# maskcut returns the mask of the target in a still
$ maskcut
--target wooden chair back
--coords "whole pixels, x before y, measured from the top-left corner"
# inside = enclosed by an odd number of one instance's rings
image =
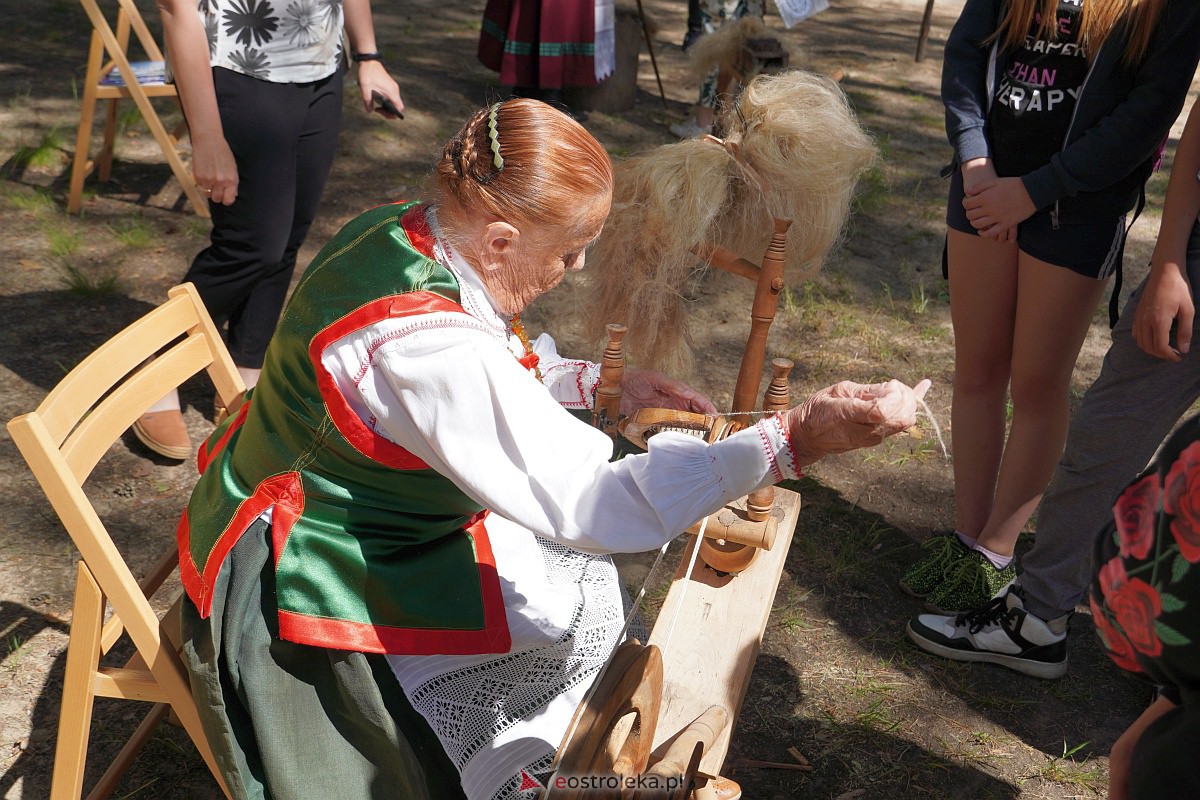
[[[164,394],[199,372],[207,371],[227,409],[239,408],[245,385],[192,284],[170,289],[169,300],[117,334],[73,368],[35,410],[10,420],[9,432],[80,553],[51,788],[51,800],[77,800],[81,796],[95,696],[156,704],[88,796],[107,797],[163,716],[171,711],[186,730],[227,796],[227,791],[201,727],[178,646],[177,607],[160,617],[150,600],[178,563],[173,535],[158,563],[139,582],[82,488],[96,465],[134,421]],[[124,633],[134,646],[134,655],[124,666],[105,666],[105,656]]]
[[[101,0],[79,0],[93,27],[67,205],[68,213],[79,213],[82,203],[83,185],[87,176],[98,166],[98,179],[109,181],[116,134],[118,104],[122,100],[131,100],[138,109],[195,212],[202,217],[209,217],[208,204],[179,152],[178,139],[187,128],[181,124],[174,132],[168,132],[151,101],[155,97],[177,98],[176,86],[166,81],[165,58],[133,0],[116,0],[116,25],[114,30],[100,5]],[[96,162],[90,158],[91,137],[97,103],[102,99],[108,103],[102,148]],[[145,60],[130,61],[131,31],[140,47]]]

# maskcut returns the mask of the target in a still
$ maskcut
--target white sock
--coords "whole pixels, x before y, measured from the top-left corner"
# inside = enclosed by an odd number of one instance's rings
[[[146,413],[156,412],[170,410],[180,410],[181,406],[178,391],[173,390],[156,402],[148,409]]]
[[[256,385],[261,373],[261,368],[249,368],[238,366],[237,370],[241,376],[248,390]]]
[[[977,542],[970,545],[973,549],[982,553],[997,570],[1001,570],[1008,566],[1013,560],[1012,554],[1007,556],[995,553],[980,545]]]
[[[976,540],[977,539],[957,530],[955,532],[961,543],[969,549],[973,549],[975,545]]]

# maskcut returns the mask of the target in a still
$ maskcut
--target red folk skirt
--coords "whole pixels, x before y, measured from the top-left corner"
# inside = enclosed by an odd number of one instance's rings
[[[595,47],[595,0],[487,0],[478,48],[478,59],[487,67],[500,73],[500,82],[506,85],[545,89],[592,86],[596,84],[594,61]]]

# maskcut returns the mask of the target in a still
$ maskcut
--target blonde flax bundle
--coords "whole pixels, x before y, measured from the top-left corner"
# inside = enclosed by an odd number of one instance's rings
[[[804,71],[794,70],[755,78],[740,95],[727,141],[739,146],[743,159],[764,180],[765,193],[754,184],[725,148],[710,140],[684,140],[616,164],[613,208],[602,235],[589,252],[585,326],[588,337],[601,343],[606,322],[621,322],[630,327],[624,341],[631,362],[676,373],[688,367],[691,356],[684,288],[709,268],[693,252],[718,244],[755,263],[760,262],[773,230],[773,218],[790,220],[786,277],[793,284],[814,274],[841,235],[857,180],[877,157],[873,141],[858,123],[842,91],[833,80]]]

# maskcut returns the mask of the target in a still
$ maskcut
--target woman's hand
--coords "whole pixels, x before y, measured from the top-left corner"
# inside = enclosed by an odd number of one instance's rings
[[[215,203],[230,206],[236,199],[238,192],[239,176],[235,159],[226,139],[218,130],[209,135],[197,133],[193,134],[193,172],[197,185],[208,199]]]
[[[398,111],[402,112],[405,108],[397,82],[392,78],[380,61],[362,61],[358,67],[358,81],[364,109],[369,113],[373,111],[386,118],[395,118],[393,114],[383,108],[376,108],[373,94],[377,92],[388,99]]]
[[[866,385],[845,381],[817,392],[803,403],[786,412],[786,422],[792,448],[801,466],[813,463],[824,456],[875,445],[885,438],[915,425],[917,405],[932,384],[927,378],[912,388],[896,380],[878,384]]]
[[[1195,310],[1185,266],[1177,261],[1154,265],[1139,298],[1131,333],[1139,347],[1150,355],[1170,361],[1180,361],[1183,354],[1189,353]],[[1176,347],[1171,347],[1170,336],[1173,323],[1176,328]]]
[[[666,408],[706,414],[718,414],[715,405],[705,396],[686,384],[657,371],[633,369],[626,369],[621,386],[620,414],[628,416],[640,408]]]
[[[1033,215],[1036,209],[1021,179],[1014,176],[981,181],[970,186],[964,185],[965,195],[963,205],[968,219],[982,237],[998,241],[1012,241],[1015,237],[1016,226]]]

